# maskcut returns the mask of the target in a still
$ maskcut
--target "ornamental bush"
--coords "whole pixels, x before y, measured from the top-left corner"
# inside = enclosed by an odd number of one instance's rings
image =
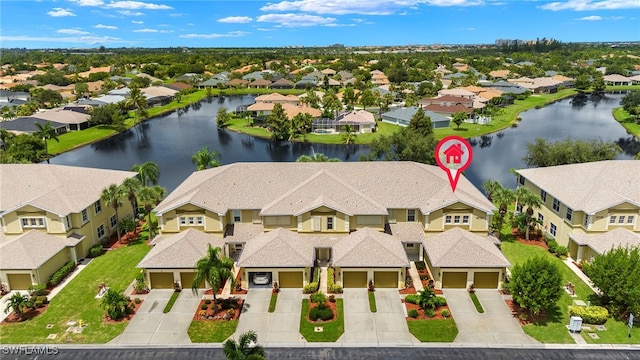
[[[569,316],[578,316],[582,318],[584,323],[589,324],[600,325],[605,323],[609,317],[609,313],[607,309],[603,307],[599,306],[569,306]]]
[[[435,317],[436,314],[434,309],[430,308],[426,308],[428,309],[424,309],[425,316],[430,317],[430,318]]]
[[[419,314],[417,310],[415,309],[412,309],[408,310],[408,316],[412,318],[417,318]]]
[[[333,319],[333,312],[330,308],[326,307],[326,308],[315,307],[310,310],[309,316],[312,321],[323,320],[325,320],[324,321]]]
[[[446,318],[450,317],[451,315],[450,311],[446,309],[441,311],[441,315]]]
[[[522,263],[516,264],[511,271],[512,276],[511,281],[511,292],[513,300],[521,307],[528,310],[531,314],[536,315],[545,310],[552,308],[563,294],[562,283],[562,276],[558,267],[551,259],[541,256],[537,256]]]
[[[549,252],[554,253],[556,253],[558,245],[558,243],[554,240],[552,240],[548,242],[548,248]]]
[[[413,304],[418,304],[420,297],[418,294],[409,294],[405,296],[405,302]]]
[[[61,283],[67,275],[68,275],[73,271],[75,267],[75,263],[72,261],[70,261],[67,263],[59,269],[53,274],[51,276],[49,280],[49,285],[55,286]]]
[[[556,254],[559,256],[566,256],[568,253],[568,248],[564,246],[557,246],[556,249]]]
[[[102,244],[99,244],[92,246],[89,251],[89,257],[94,258],[103,255],[104,253]]]
[[[318,291],[319,285],[319,283],[317,282],[312,282],[305,286],[304,285],[303,292],[305,294],[310,294],[315,292]]]
[[[434,299],[433,297],[433,304],[436,308],[442,306],[446,306],[447,304],[446,298],[438,296],[437,295]]]
[[[426,267],[426,263],[423,261],[417,261],[419,262],[415,262],[416,268],[419,271],[421,271],[425,269]]]

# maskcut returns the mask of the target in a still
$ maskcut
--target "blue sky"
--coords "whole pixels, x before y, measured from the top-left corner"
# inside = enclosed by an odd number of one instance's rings
[[[323,46],[339,43],[349,46],[378,45],[491,43],[500,38],[518,39],[553,38],[566,42],[595,41],[640,41],[640,0],[567,0],[563,1],[513,0],[290,0],[269,2],[249,0],[223,1],[214,0],[184,1],[52,0],[1,0],[0,5],[0,47],[48,48],[89,47],[250,47]]]

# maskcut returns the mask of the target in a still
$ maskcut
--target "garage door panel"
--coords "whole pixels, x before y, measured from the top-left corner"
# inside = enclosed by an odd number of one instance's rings
[[[346,272],[346,270],[343,274],[343,288],[367,288],[367,271],[352,271]]]
[[[282,288],[303,288],[303,272],[279,272],[279,286]]]
[[[467,272],[443,272],[443,276],[442,285],[443,288],[466,288],[467,278]]]
[[[374,284],[376,288],[398,288],[398,271],[375,271],[374,274]]]
[[[11,290],[26,290],[32,285],[31,278],[30,274],[7,274],[8,278],[9,286]]]
[[[174,287],[173,278],[173,273],[161,273],[155,272],[157,273],[150,273],[151,287],[153,289],[171,289]]]
[[[181,272],[180,275],[182,288],[192,288],[193,279],[195,278],[195,273],[193,272]],[[201,281],[198,287],[199,288],[205,288],[206,286],[204,281]]]
[[[497,289],[498,285],[499,276],[499,272],[475,272],[474,275],[474,287],[476,288]]]

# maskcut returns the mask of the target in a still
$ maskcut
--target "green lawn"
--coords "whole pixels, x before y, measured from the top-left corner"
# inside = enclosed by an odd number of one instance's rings
[[[80,131],[69,132],[58,136],[59,143],[54,140],[48,140],[48,150],[50,154],[55,155],[60,153],[66,151],[109,137],[117,133],[117,131],[111,127],[102,125],[100,126],[93,127]]]
[[[640,122],[633,117],[626,111],[622,108],[617,108],[613,110],[613,115],[616,120],[622,124],[622,126],[635,136],[640,138]]]
[[[4,325],[0,327],[0,343],[6,344],[29,343],[106,343],[122,332],[127,325],[127,321],[117,324],[104,324],[103,319],[105,312],[100,306],[101,300],[95,298],[98,286],[101,282],[105,282],[110,288],[122,291],[133,281],[136,275],[140,270],[135,267],[149,250],[148,246],[140,241],[131,245],[111,251],[95,259],[81,272],[53,299],[45,313],[31,320],[16,324]],[[75,334],[64,332],[67,328],[66,323],[70,321],[78,322],[80,320],[88,324],[81,334]],[[58,334],[55,340],[46,340],[47,336],[53,333]],[[46,324],[53,324],[53,329],[46,329]]]
[[[375,313],[376,311],[377,313],[377,307],[376,303],[375,292],[368,292],[368,296],[370,311]]]
[[[275,312],[276,308],[277,300],[278,296],[277,293],[272,293],[270,300],[269,309],[268,307],[268,312],[271,313]]]
[[[610,318],[604,325],[607,330],[605,331],[598,331],[592,326],[593,331],[582,331],[582,336],[588,343],[595,344],[640,344],[640,326],[636,323],[632,329],[630,338],[627,337],[628,331],[627,321],[620,321]],[[596,333],[601,339],[592,339],[588,334],[591,333]]]
[[[188,335],[193,343],[212,343],[216,342],[218,343],[223,342],[235,332],[238,324],[238,320],[232,320],[230,321],[192,321],[192,322],[188,330]]]
[[[336,299],[338,314],[337,319],[334,319],[334,321],[320,324],[316,324],[308,321],[306,317],[309,312],[309,299],[302,299],[302,307],[300,319],[300,334],[309,342],[336,342],[344,332],[344,320],[343,299]],[[319,326],[323,327],[323,332],[314,332],[314,326]]]
[[[174,304],[177,300],[178,296],[182,293],[178,292],[174,292],[170,298],[170,299],[163,310],[163,313],[167,313],[170,312]]]
[[[453,319],[439,319],[437,320],[407,320],[409,331],[412,334],[421,342],[453,342],[458,333],[457,327]]]
[[[470,293],[470,296],[473,303],[478,313],[484,313],[484,310],[476,294],[474,293]]]

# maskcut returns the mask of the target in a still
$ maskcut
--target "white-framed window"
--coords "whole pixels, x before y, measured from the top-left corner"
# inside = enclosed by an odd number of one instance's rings
[[[94,210],[95,214],[99,214],[102,210],[102,208],[101,201],[99,200],[94,203]]]
[[[559,200],[558,200],[554,198],[553,203],[553,210],[557,212],[558,212],[560,208],[560,204]]]
[[[624,224],[625,218],[625,216],[619,216],[618,219],[618,224]]]
[[[408,209],[407,212],[407,222],[415,222],[416,220],[416,210],[414,209]]]
[[[194,225],[195,223],[195,217],[191,216],[189,217],[188,218],[188,224],[190,225]]]
[[[414,243],[406,243],[406,248],[414,248]]]
[[[22,227],[33,228],[42,228],[46,227],[46,222],[44,217],[32,217],[28,218],[21,218]]]
[[[241,216],[241,210],[233,210],[233,222],[236,223],[240,222],[242,221]]]
[[[114,213],[114,215],[110,217],[110,224],[111,228],[115,228],[117,224],[116,216]]]
[[[196,224],[199,225],[203,225],[203,217],[199,216],[197,217],[196,218]]]
[[[544,215],[542,213],[538,213],[538,219],[541,223],[542,222],[544,221]]]
[[[610,215],[610,224],[615,224],[616,222],[616,216],[612,215],[611,217]]]
[[[541,189],[540,192],[540,197],[542,201],[542,202],[546,202],[546,198],[547,194],[546,191],[545,191]]]
[[[186,225],[186,217],[180,217],[180,224],[182,225]]]
[[[85,209],[81,211],[81,216],[83,224],[84,223],[88,222],[89,218],[88,219],[88,214],[87,209]]]
[[[462,218],[462,223],[465,224],[469,224],[469,219],[470,219],[468,215],[463,215]]]
[[[567,208],[565,216],[567,220],[571,221],[572,219],[572,210],[571,208]]]
[[[446,215],[445,218],[445,224],[451,224],[452,222],[452,216],[450,215]]]
[[[454,224],[460,224],[461,216],[457,215],[455,215],[454,218]]]
[[[105,234],[105,228],[103,224],[102,224],[97,227],[97,234],[98,238],[102,238]]]
[[[551,235],[555,237],[557,232],[557,228],[555,224],[551,223],[550,224],[550,231]]]
[[[631,216],[627,216],[627,224],[633,224],[634,222],[634,216],[630,215]]]
[[[179,219],[180,225],[188,226],[192,226],[203,225],[204,220],[202,216],[181,216]]]
[[[333,217],[327,217],[327,230],[333,230]]]

